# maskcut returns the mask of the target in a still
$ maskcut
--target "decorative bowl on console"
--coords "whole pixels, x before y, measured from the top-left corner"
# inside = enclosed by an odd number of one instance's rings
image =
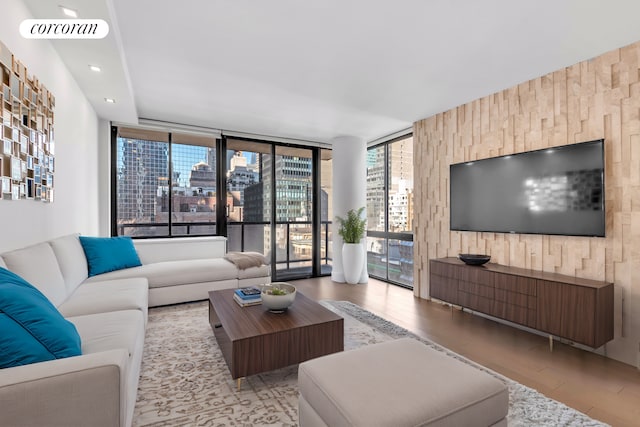
[[[274,282],[272,283],[261,287],[262,292],[261,297],[262,301],[262,305],[266,307],[269,311],[276,313],[281,313],[287,310],[290,305],[294,302],[296,295],[296,290],[295,286],[285,282]]]
[[[459,254],[459,259],[463,261],[465,264],[470,265],[479,266],[484,264],[488,262],[492,257],[488,255],[476,254]]]

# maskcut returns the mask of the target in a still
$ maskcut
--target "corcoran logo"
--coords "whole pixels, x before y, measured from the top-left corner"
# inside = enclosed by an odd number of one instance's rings
[[[101,19],[26,19],[20,24],[19,31],[24,38],[35,39],[102,39],[109,33],[109,26],[107,22]]]

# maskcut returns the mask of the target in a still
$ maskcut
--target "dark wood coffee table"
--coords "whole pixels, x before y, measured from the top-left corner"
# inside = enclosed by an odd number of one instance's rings
[[[332,353],[343,351],[344,345],[344,322],[342,318],[314,301],[297,292],[295,301],[284,314],[271,313],[261,305],[241,307],[233,300],[234,288],[209,292],[209,321],[233,379],[237,379],[238,390],[243,377],[280,368]]]

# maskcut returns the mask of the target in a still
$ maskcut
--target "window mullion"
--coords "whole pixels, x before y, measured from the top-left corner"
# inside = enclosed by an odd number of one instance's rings
[[[172,149],[172,134],[173,133],[169,132],[168,137],[168,179],[167,181],[169,185],[167,195],[168,193],[168,223],[168,235],[170,238],[173,234],[172,225],[173,199],[173,172]]]

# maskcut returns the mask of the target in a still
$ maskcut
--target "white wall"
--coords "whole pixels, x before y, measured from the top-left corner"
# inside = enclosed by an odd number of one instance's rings
[[[111,228],[110,217],[111,219],[111,125],[109,121],[100,118],[98,126],[98,192],[99,225],[98,234],[101,236],[110,236]]]
[[[333,181],[333,214],[345,218],[350,209],[356,210],[366,205],[366,163],[367,147],[364,139],[352,136],[340,136],[332,139],[333,156],[333,167],[332,171]],[[333,235],[333,252],[332,281],[345,283],[345,279],[342,258],[342,251],[343,241],[336,231]],[[368,283],[368,276],[366,257],[366,236],[361,242],[365,256],[359,283]],[[334,220],[334,230],[338,229],[339,224]],[[365,211],[363,217],[367,216]]]
[[[29,74],[35,75],[57,98],[54,112],[55,148],[54,203],[50,204],[32,200],[0,200],[0,252],[20,247],[76,231],[88,235],[97,235],[99,231],[98,140],[98,118],[95,112],[48,40],[28,40],[21,37],[17,28],[21,21],[32,17],[26,6],[20,0],[2,0],[0,15],[0,39],[27,68]]]

